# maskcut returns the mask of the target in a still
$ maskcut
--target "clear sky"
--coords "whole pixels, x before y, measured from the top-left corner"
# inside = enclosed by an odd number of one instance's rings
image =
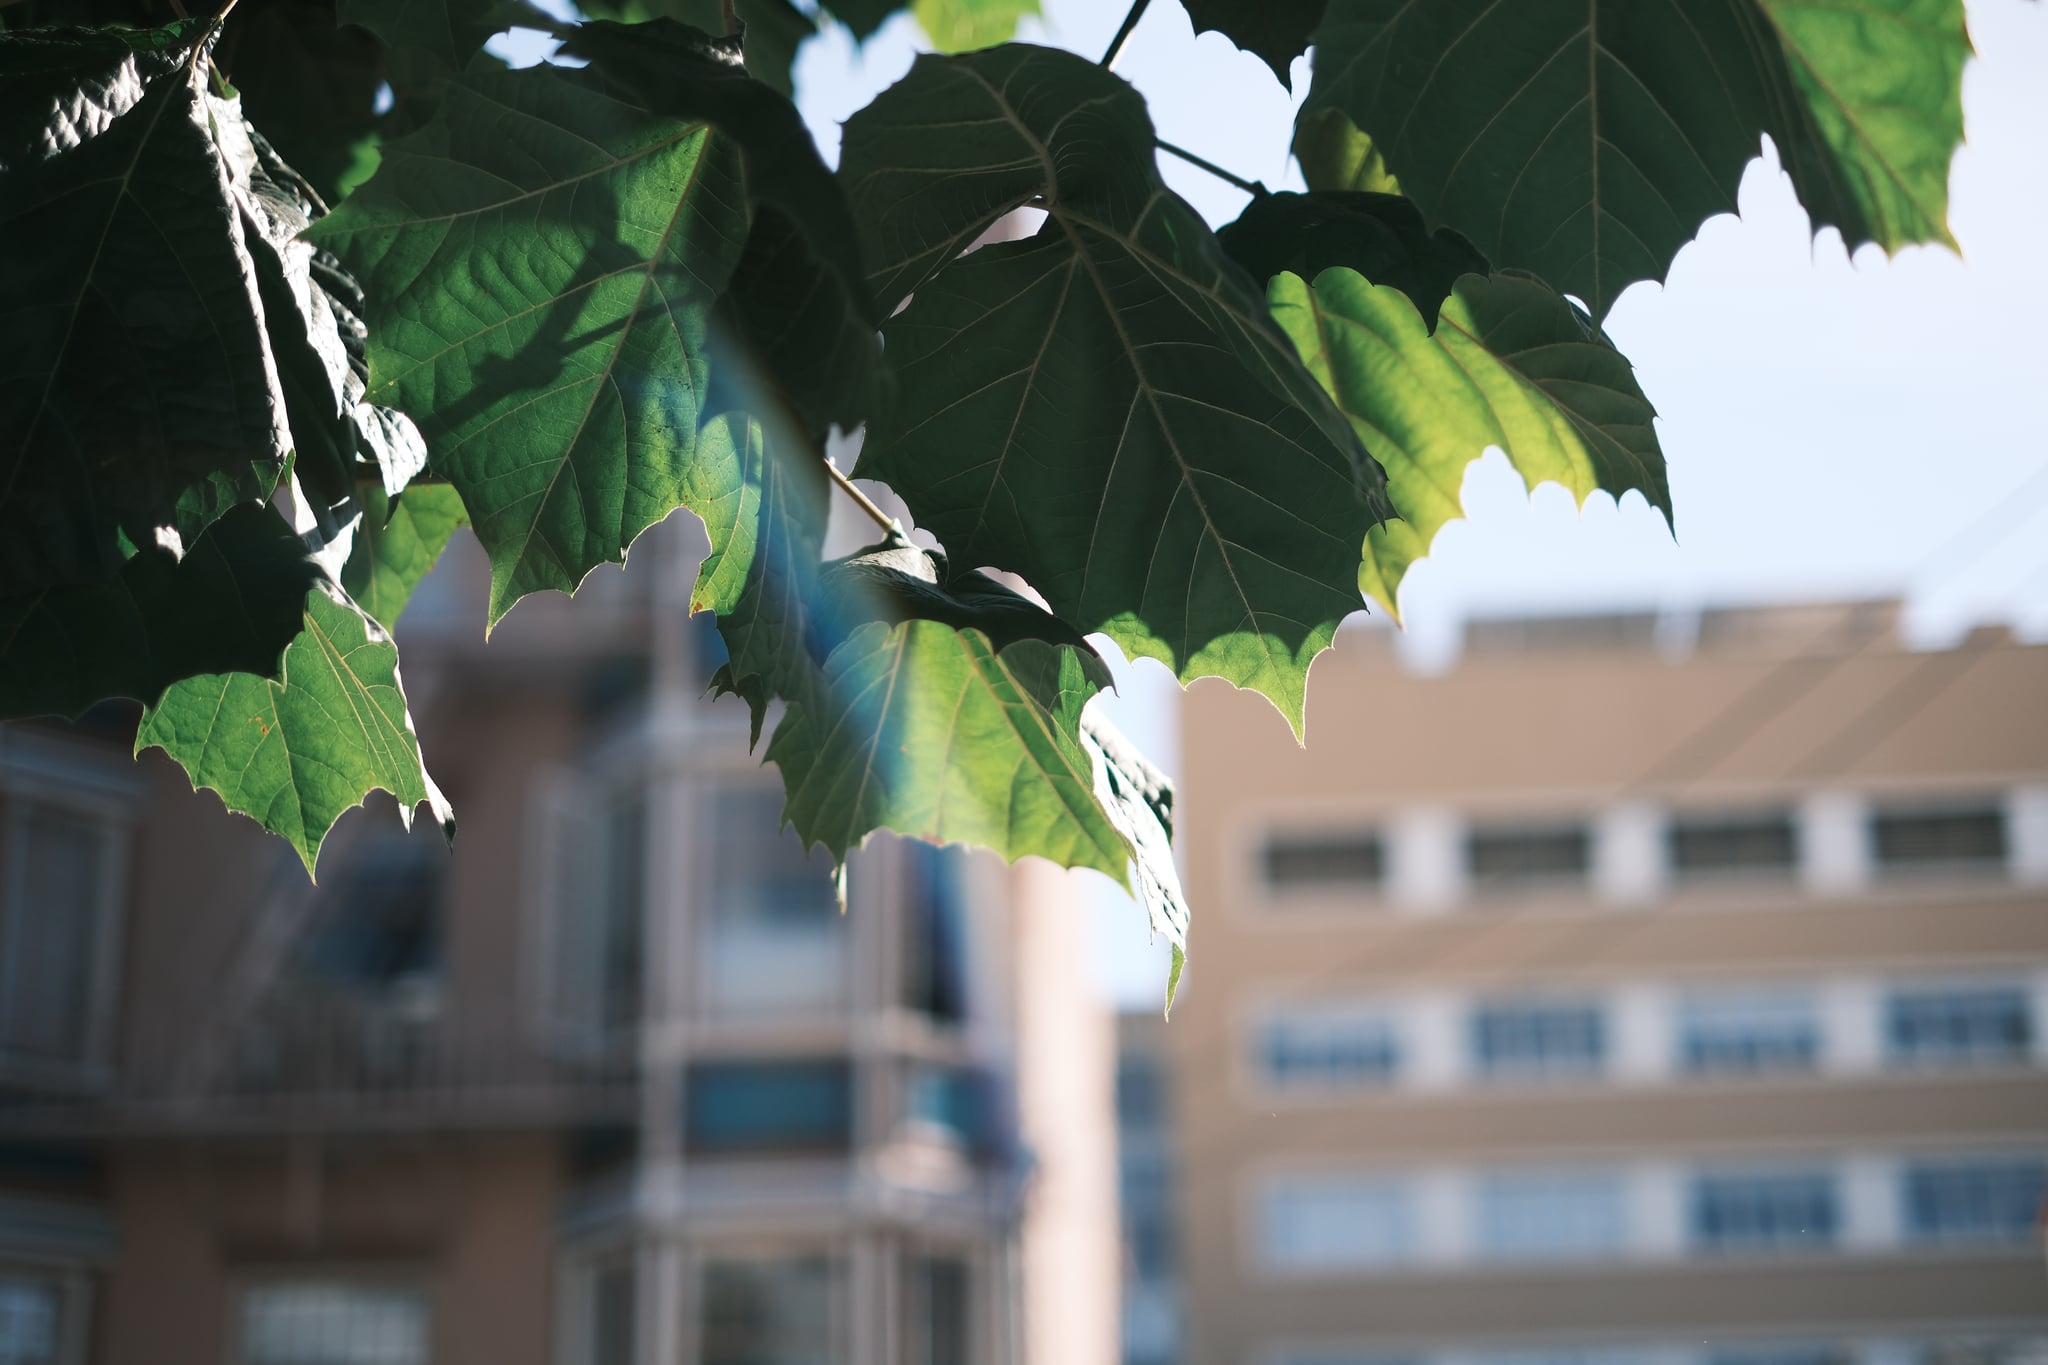
[[[1966,144],[1952,166],[1950,223],[1964,253],[1912,248],[1889,260],[1873,246],[1850,257],[1832,229],[1814,240],[1788,181],[1771,161],[1753,164],[1742,185],[1739,215],[1715,218],[1677,258],[1666,285],[1639,284],[1623,296],[1606,323],[1659,412],[1680,537],[1638,496],[1593,498],[1582,511],[1555,485],[1529,496],[1497,451],[1476,465],[1464,485],[1468,521],[1447,527],[1401,589],[1410,653],[1424,667],[1447,662],[1466,614],[1904,594],[1915,639],[1940,645],[1979,621],[2009,621],[2029,637],[2048,638],[2048,265],[2042,248],[2048,188],[2048,6],[2029,0],[1977,0],[1967,13],[1978,56],[1965,71]],[[1294,99],[1258,61],[1213,32],[1196,38],[1179,0],[1154,0],[1116,68],[1146,96],[1160,135],[1273,188],[1301,188],[1287,151]],[[806,44],[797,66],[798,100],[828,159],[836,159],[838,123],[907,71],[921,33],[901,15],[859,49],[834,25]],[[1146,946],[1139,910],[1105,903],[1096,969],[1107,990],[1124,1004],[1156,1005],[1164,957]],[[1149,663],[1122,672],[1114,715],[1141,746],[1172,770],[1175,689],[1163,670]],[[1125,9],[1120,0],[1047,0],[1044,19],[1027,21],[1021,37],[1100,57]],[[1162,156],[1165,178],[1215,225],[1235,217],[1246,196],[1205,174]],[[1304,91],[1309,64],[1299,59],[1293,75]]]

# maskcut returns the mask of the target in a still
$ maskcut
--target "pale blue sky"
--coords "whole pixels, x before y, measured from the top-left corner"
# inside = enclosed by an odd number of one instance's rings
[[[1742,185],[1739,216],[1716,217],[1679,256],[1665,285],[1639,284],[1622,297],[1606,324],[1659,410],[1680,538],[1638,497],[1595,497],[1581,512],[1555,485],[1528,496],[1497,452],[1475,466],[1464,487],[1469,520],[1447,528],[1401,590],[1410,648],[1419,661],[1438,666],[1454,652],[1459,620],[1468,614],[1903,593],[1916,639],[1938,644],[1980,621],[2011,621],[2027,636],[2048,638],[2048,351],[2048,265],[2041,246],[2048,188],[2048,7],[2028,0],[1981,0],[1968,8],[1978,55],[1965,72],[1966,145],[1953,164],[1951,225],[1964,253],[1914,248],[1889,261],[1874,247],[1849,257],[1832,229],[1816,240],[1776,165],[1753,164]],[[1147,97],[1159,134],[1276,189],[1301,186],[1286,152],[1294,101],[1262,64],[1212,32],[1196,38],[1178,0],[1154,0],[1117,67]],[[901,15],[860,49],[836,26],[806,43],[797,67],[799,103],[829,159],[835,159],[839,123],[907,70],[921,33]],[[1123,1004],[1156,1005],[1164,955],[1146,945],[1138,909],[1105,905],[1096,968],[1106,990]],[[1164,670],[1148,663],[1124,673],[1112,710],[1133,739],[1172,770],[1174,689]],[[1047,0],[1045,18],[1027,22],[1021,37],[1100,56],[1125,8],[1102,0]],[[1236,216],[1245,196],[1199,171],[1162,157],[1165,179],[1217,225]]]

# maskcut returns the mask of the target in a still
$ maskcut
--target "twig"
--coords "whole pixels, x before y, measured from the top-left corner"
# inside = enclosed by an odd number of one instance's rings
[[[724,35],[729,37],[738,30],[738,22],[734,0],[721,0],[720,9]]]
[[[194,44],[191,55],[188,59],[188,75],[195,70],[200,54],[207,50],[208,46],[220,30],[229,14],[235,6],[238,0],[228,0],[211,18],[206,29]]]
[[[1112,68],[1120,56],[1131,35],[1148,7],[1150,0],[1134,0],[1110,45],[1098,64],[1105,68]]]
[[[820,458],[832,481],[843,492],[885,532],[900,534],[903,529],[897,520],[889,516],[864,493],[821,452]]]
[[[1155,139],[1155,144],[1159,150],[1166,152],[1256,197],[1264,197],[1271,192],[1260,182],[1246,179],[1228,171],[1200,156],[1163,139]]]

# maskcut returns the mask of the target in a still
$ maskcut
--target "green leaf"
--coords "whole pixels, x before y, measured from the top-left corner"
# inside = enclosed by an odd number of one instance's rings
[[[380,121],[376,106],[384,76],[380,43],[363,29],[336,24],[333,5],[314,0],[275,0],[262,6],[237,7],[226,28],[224,45],[232,44],[234,84],[248,119],[314,187],[325,202],[334,204],[369,172],[359,168],[366,155],[373,156]]]
[[[1356,582],[1361,546],[1383,497],[1382,477],[1274,324],[1256,290],[1193,211],[1159,182],[1143,100],[1120,79],[1071,54],[1014,44],[959,59],[920,58],[908,77],[847,123],[842,157],[881,309],[912,288],[913,301],[885,325],[885,356],[900,393],[871,423],[856,473],[886,480],[957,560],[1018,571],[1078,630],[1107,632],[1130,655],[1158,658],[1185,678],[1215,674],[1268,695],[1299,731],[1307,666],[1358,602]],[[1037,198],[1050,215],[1036,236],[952,258],[1004,211]]]
[[[250,260],[237,215],[233,173],[217,141],[216,125],[240,122],[228,107],[204,97],[187,53],[190,28],[137,32],[52,30],[0,36],[0,334],[9,340],[0,385],[0,428],[9,438],[0,469],[0,596],[107,579],[137,546],[193,543],[204,526],[236,503],[269,496],[291,444]]]
[[[424,769],[398,676],[397,653],[388,636],[332,584],[323,582],[306,599],[303,630],[284,652],[282,679],[274,682],[248,673],[209,674],[178,682],[142,717],[135,752],[160,746],[191,775],[195,786],[216,790],[229,809],[249,816],[290,842],[313,875],[320,845],[337,818],[376,789],[393,793],[409,826],[413,808],[424,802],[452,841],[453,814]]]
[[[1675,253],[1712,214],[1734,211],[1741,173],[1769,133],[1817,227],[1837,225],[1851,248],[1874,239],[1890,249],[1918,240],[1946,241],[1946,169],[1960,135],[1960,66],[1968,51],[1960,0],[1880,0],[1852,8],[1787,0],[1710,0],[1681,6],[1633,0],[1531,0],[1507,6],[1484,0],[1334,0],[1316,36],[1317,66],[1305,112],[1339,109],[1370,136],[1404,189],[1433,221],[1459,228],[1495,263],[1531,269],[1602,317],[1630,282],[1662,279]]]
[[[1283,86],[1290,84],[1291,61],[1304,52],[1324,11],[1327,0],[1182,0],[1197,32],[1215,29],[1241,48],[1265,60]]]
[[[800,44],[817,31],[816,21],[786,0],[736,0],[735,10],[744,30],[744,57],[746,72],[786,97],[793,97],[793,67]],[[721,0],[589,0],[577,7],[591,19],[619,21],[628,25],[663,19],[685,24],[711,35],[722,32]]]
[[[276,513],[261,504],[241,504],[214,521],[181,559],[152,546],[131,557],[112,580],[92,585],[44,590],[26,597],[0,600],[0,719],[46,714],[74,718],[100,700],[122,696],[153,704],[168,686],[198,674],[220,672],[276,676],[282,652],[300,630],[308,591],[322,574],[300,539]]]
[[[572,32],[562,50],[585,59],[634,93],[640,105],[668,118],[707,121],[738,142],[745,161],[747,190],[754,207],[753,224],[722,301],[724,351],[743,357],[714,366],[713,381],[724,389],[711,403],[712,412],[735,403],[758,413],[773,399],[749,389],[761,384],[794,402],[812,432],[822,434],[834,421],[850,430],[867,415],[878,353],[873,319],[869,314],[852,218],[842,188],[822,161],[796,107],[733,63],[729,43],[675,22],[663,21],[631,27],[599,21]]]
[[[1311,191],[1343,190],[1394,195],[1402,193],[1397,181],[1387,170],[1378,148],[1337,108],[1315,110],[1304,109],[1297,122],[1291,149]]]
[[[661,119],[596,89],[588,73],[535,68],[511,73],[469,72],[451,81],[436,117],[421,132],[388,145],[377,175],[307,234],[347,262],[369,293],[371,400],[401,407],[420,425],[437,473],[455,485],[493,565],[489,617],[494,623],[523,594],[544,589],[571,590],[597,563],[621,561],[634,536],[681,504],[690,479],[705,386],[710,312],[746,236],[746,202],[735,145],[703,123]]]
[[[1360,587],[1396,614],[1398,585],[1411,562],[1425,555],[1439,528],[1460,516],[1463,472],[1491,446],[1498,446],[1528,484],[1559,482],[1580,501],[1597,488],[1616,495],[1635,488],[1670,519],[1671,507],[1664,461],[1652,424],[1654,411],[1635,381],[1631,367],[1570,303],[1543,284],[1525,277],[1468,275],[1459,281],[1432,336],[1408,296],[1340,267],[1321,273],[1312,287],[1293,274],[1278,275],[1268,291],[1275,315],[1387,472],[1390,496],[1401,519],[1375,527],[1368,539]]]
[[[339,25],[354,25],[372,33],[388,48],[401,48],[423,53],[448,70],[460,69],[494,35],[510,25],[500,11],[500,0],[335,0],[335,19]]]
[[[1140,899],[1147,911],[1149,927],[1154,935],[1165,935],[1173,949],[1165,996],[1165,1008],[1169,1013],[1185,962],[1192,916],[1179,881],[1171,849],[1173,790],[1166,776],[1146,759],[1096,707],[1083,715],[1079,737],[1094,763],[1096,795],[1102,809],[1130,845]]]
[[[433,567],[456,530],[468,523],[459,495],[448,485],[418,484],[393,501],[377,488],[362,493],[363,515],[341,575],[341,584],[362,610],[388,632],[394,630],[413,590]]]
[[[1431,234],[1413,203],[1399,196],[1345,191],[1303,193],[1274,193],[1254,197],[1237,220],[1217,230],[1220,243],[1256,280],[1266,281],[1285,270],[1311,280],[1328,267],[1341,265],[1408,294],[1433,330],[1440,306],[1460,275],[1489,272],[1488,263],[1461,235],[1443,228]]]
[[[1040,0],[913,0],[912,11],[935,48],[940,52],[955,53],[990,47],[1011,41],[1022,18],[1039,14],[1041,10]]]
[[[970,842],[991,848],[1009,860],[1033,853],[1069,867],[1091,866],[1122,882],[1131,852],[1095,799],[1092,763],[1078,736],[1082,707],[1108,680],[1107,667],[1071,630],[981,574],[965,574],[958,584],[940,582],[938,563],[902,541],[889,541],[827,566],[821,576],[821,625],[829,646],[812,685],[794,697],[767,750],[786,782],[786,817],[806,843],[822,843],[838,860],[877,827],[937,842]]]

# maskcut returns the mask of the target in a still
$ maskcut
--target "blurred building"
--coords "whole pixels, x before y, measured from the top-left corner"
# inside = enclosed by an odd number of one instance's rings
[[[1122,1365],[1176,1365],[1181,1355],[1180,1327],[1184,1312],[1178,1285],[1177,1179],[1164,1030],[1168,1025],[1157,1013],[1126,1013],[1118,1021],[1116,1107],[1124,1263]]]
[[[453,858],[432,829],[403,835],[388,800],[341,822],[311,888],[291,851],[188,784],[160,752],[131,761],[133,713],[0,731],[0,1365],[1110,1365],[1116,1341],[1112,1030],[1076,971],[1082,907],[1058,871],[881,838],[852,861],[843,916],[825,863],[779,829],[779,779],[747,752],[745,707],[702,700],[718,641],[685,616],[693,526],[645,537],[630,575],[600,571],[576,601],[530,599],[483,645],[485,564],[466,540],[421,589],[400,633],[413,714],[462,825]]]
[[[1911,653],[1898,642],[1892,604],[1477,623],[1454,669],[1431,679],[1404,671],[1384,630],[1349,630],[1316,666],[1304,750],[1260,699],[1212,683],[1194,687],[1184,712],[1181,841],[1200,923],[1187,985],[1168,1027],[1187,1365],[1938,1365],[2048,1360],[2048,1291],[2040,1224],[2048,1146],[2048,653],[1985,631],[1949,650]]]

